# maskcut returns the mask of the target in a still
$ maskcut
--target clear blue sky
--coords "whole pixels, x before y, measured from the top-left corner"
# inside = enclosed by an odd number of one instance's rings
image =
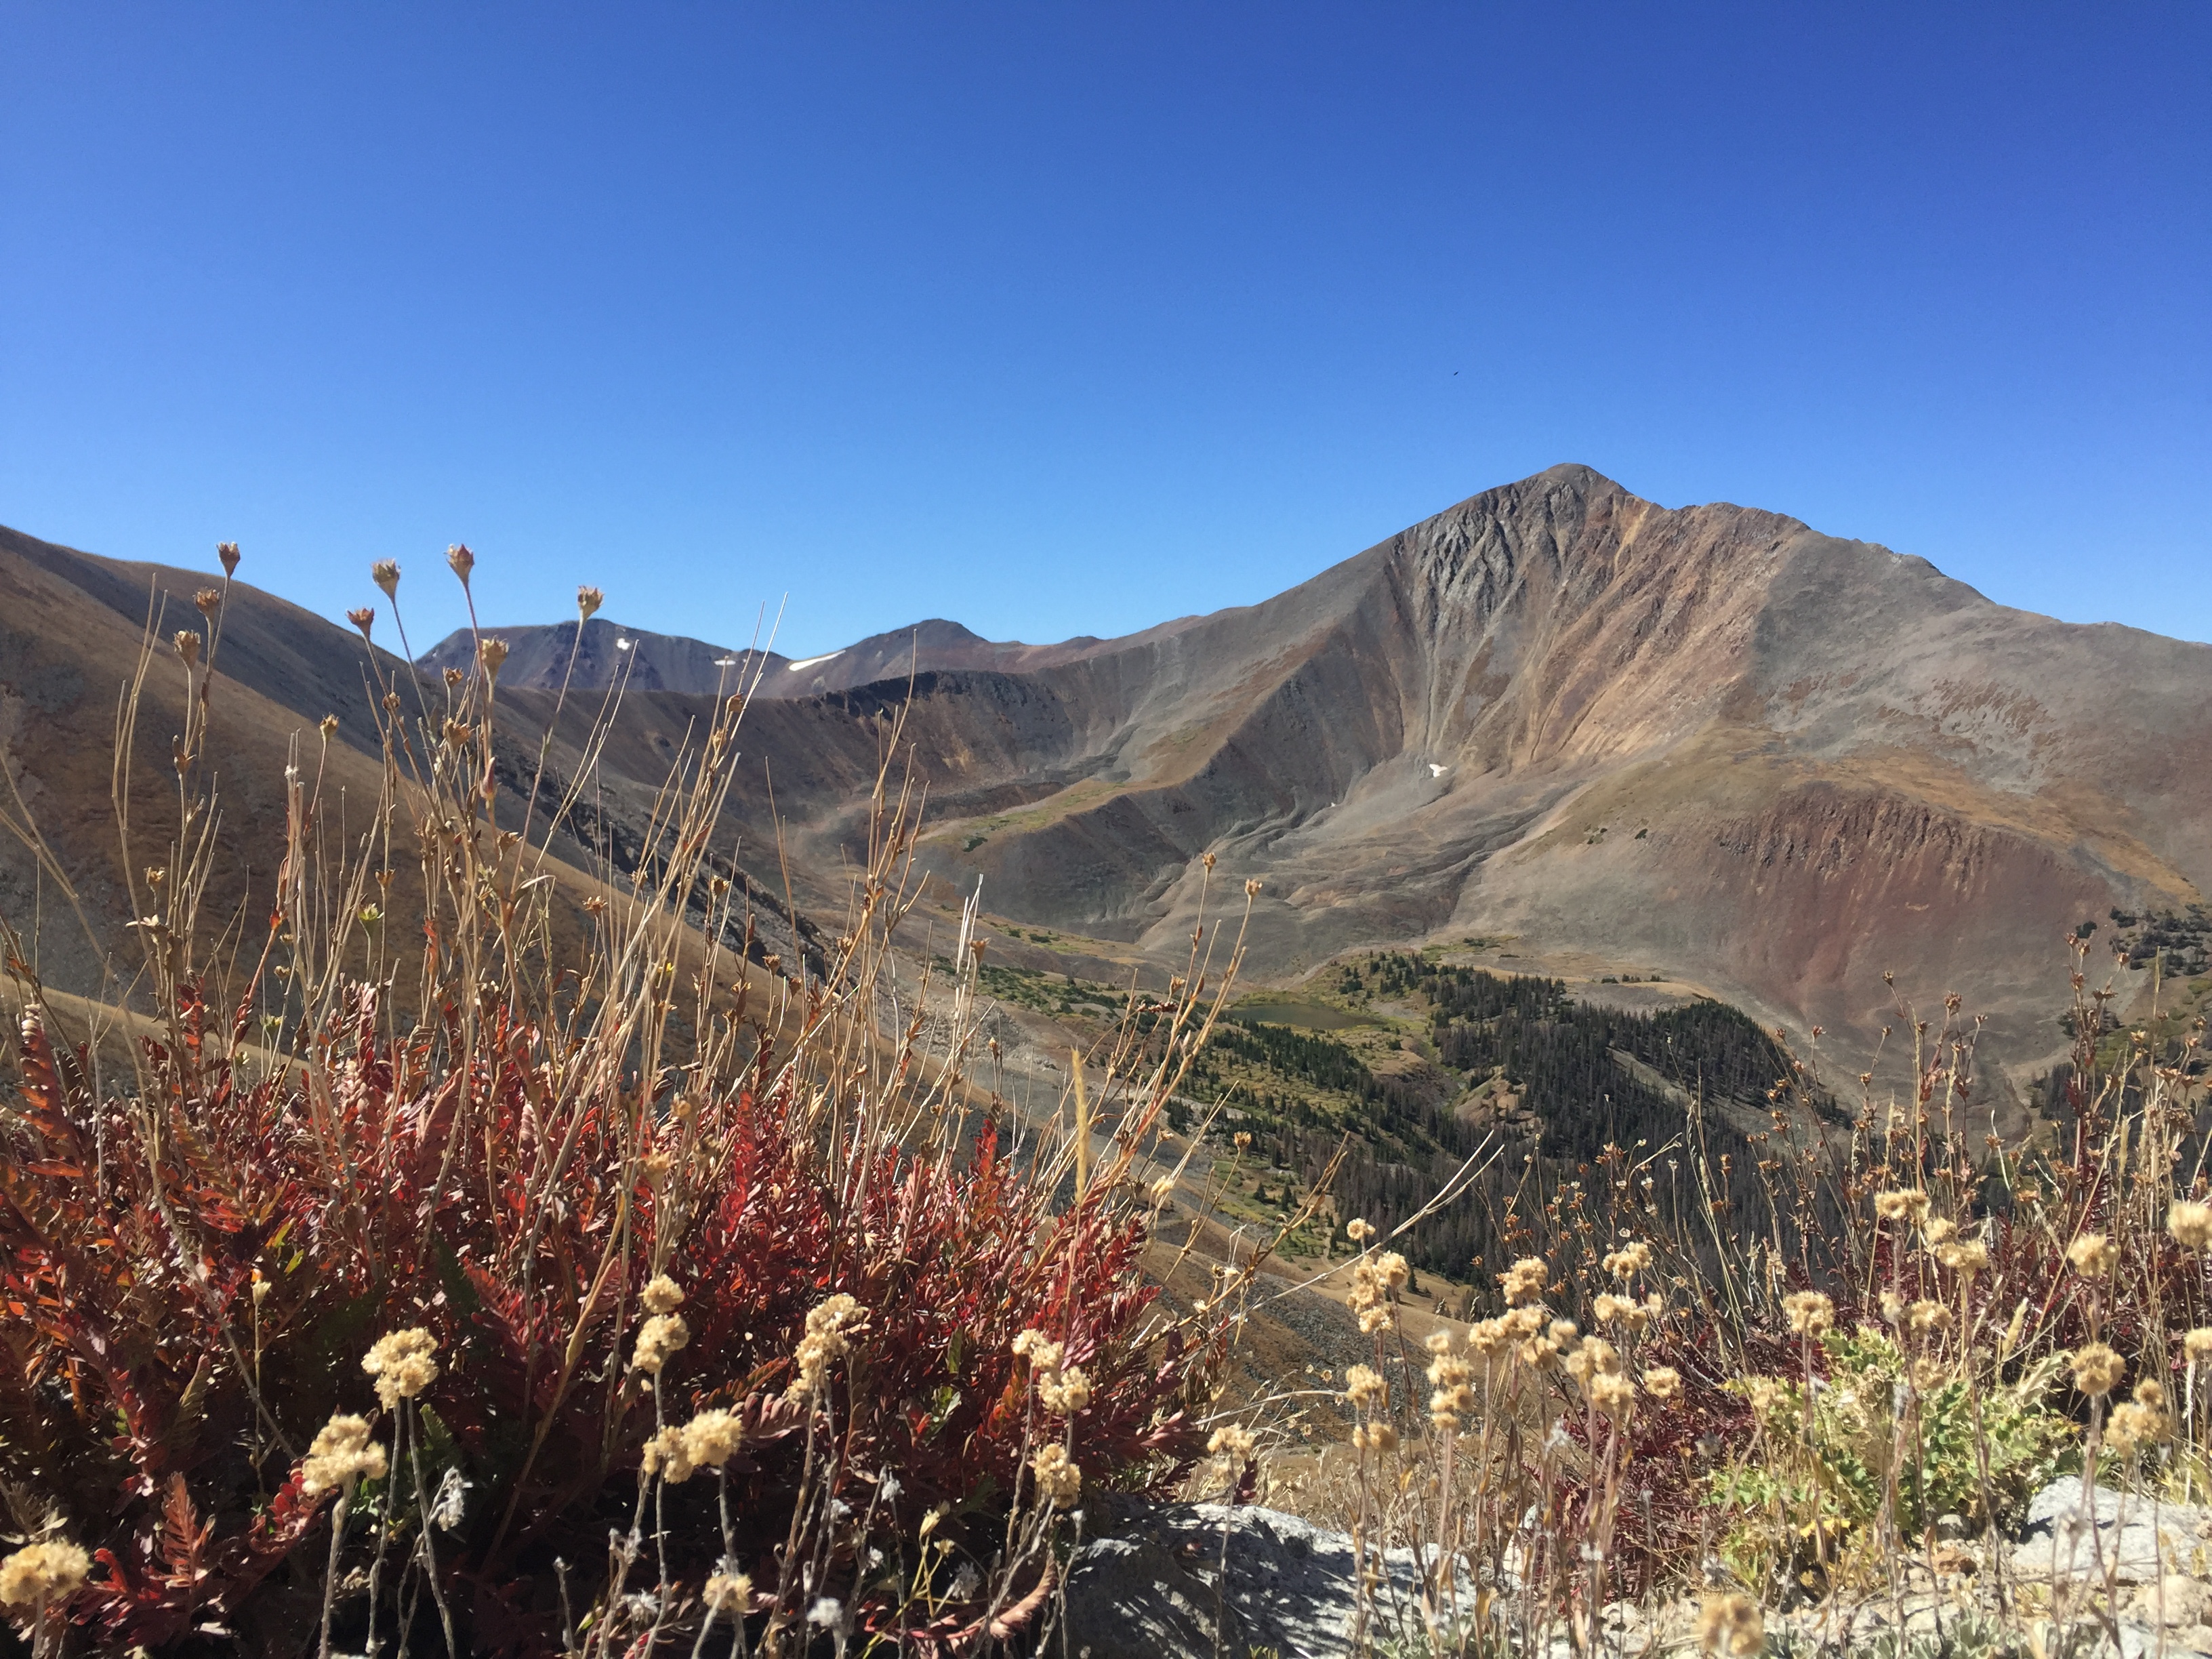
[[[1005,638],[1107,633],[1267,595],[1468,494],[1572,459],[1665,503],[1733,499],[1921,555],[2008,604],[2211,640],[2212,8],[2204,4],[1808,6],[1073,3],[132,6],[0,3],[0,523],[112,555],[207,564],[218,538],[244,542],[251,579],[331,615],[369,597],[368,562],[399,557],[418,649],[456,619],[441,550],[472,543],[487,621],[556,619],[587,579],[629,623],[743,642],[761,604],[791,596],[781,646],[799,655],[934,613]]]

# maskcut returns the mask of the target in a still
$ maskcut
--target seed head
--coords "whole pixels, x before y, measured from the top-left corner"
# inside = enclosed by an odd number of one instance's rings
[[[1487,1319],[1473,1324],[1467,1332],[1466,1341],[1468,1351],[1488,1359],[1503,1349],[1510,1337],[1503,1320]]]
[[[239,544],[234,542],[225,542],[218,544],[217,556],[227,576],[234,575],[240,559]]]
[[[832,1295],[806,1315],[805,1333],[794,1351],[796,1375],[786,1395],[793,1400],[804,1401],[816,1396],[823,1389],[830,1364],[849,1352],[849,1334],[866,1324],[867,1315],[854,1297],[842,1292]]]
[[[1387,1387],[1382,1376],[1372,1368],[1364,1364],[1355,1364],[1348,1369],[1346,1376],[1346,1398],[1356,1407],[1366,1409],[1385,1403],[1387,1400]]]
[[[1814,1338],[1821,1336],[1832,1327],[1834,1309],[1831,1298],[1820,1292],[1807,1291],[1795,1293],[1784,1298],[1783,1307],[1793,1334]]]
[[[1072,1367],[1040,1379],[1037,1390],[1040,1402],[1048,1412],[1062,1416],[1073,1416],[1088,1406],[1091,1391],[1087,1377],[1080,1368]]]
[[[1656,1401],[1664,1403],[1675,1398],[1680,1394],[1681,1386],[1680,1374],[1674,1368],[1660,1366],[1649,1369],[1644,1373],[1643,1382],[1644,1391]]]
[[[668,1428],[659,1431],[646,1443],[642,1454],[642,1466],[647,1475],[658,1477],[670,1484],[684,1484],[696,1471],[696,1462],[690,1452],[688,1428]]]
[[[359,1415],[336,1414],[319,1431],[301,1468],[302,1491],[311,1496],[330,1490],[347,1490],[359,1478],[381,1479],[387,1471],[385,1449],[370,1439],[368,1424]]]
[[[749,1575],[718,1573],[709,1577],[705,1587],[705,1599],[708,1607],[714,1613],[738,1614],[750,1609],[752,1585]]]
[[[1574,1346],[1564,1362],[1567,1372],[1577,1381],[1587,1385],[1595,1377],[1620,1373],[1621,1367],[1618,1352],[1611,1343],[1601,1338],[1592,1337]]]
[[[372,565],[372,578],[375,584],[384,593],[388,600],[396,601],[396,592],[400,578],[400,567],[394,560],[380,560]]]
[[[1398,1444],[1398,1435],[1394,1426],[1385,1421],[1358,1425],[1354,1430],[1353,1443],[1355,1449],[1385,1453],[1395,1450]]]
[[[1509,1306],[1539,1301],[1545,1293],[1549,1279],[1548,1265],[1540,1258],[1531,1256],[1517,1260],[1498,1278]]]
[[[449,545],[447,556],[448,564],[465,588],[468,585],[475,562],[475,556],[465,544],[456,544]]]
[[[72,1596],[85,1582],[91,1565],[88,1553],[77,1545],[58,1539],[30,1543],[0,1560],[0,1605],[30,1608],[54,1604]]]
[[[2212,1328],[2197,1328],[2187,1332],[2182,1340],[2185,1350],[2190,1363],[2202,1364],[2212,1359]]]
[[[1034,1372],[1043,1373],[1055,1372],[1060,1368],[1064,1356],[1064,1345],[1052,1341],[1037,1330],[1030,1328],[1018,1334],[1010,1345],[1012,1352],[1018,1358],[1027,1360]]]
[[[1600,1413],[1616,1421],[1625,1420],[1632,1411],[1636,1390],[1633,1383],[1625,1376],[1607,1374],[1593,1377],[1588,1384],[1587,1393],[1591,1407]]]
[[[1560,1358],[1560,1350],[1558,1345],[1545,1337],[1536,1337],[1522,1342],[1516,1351],[1516,1357],[1522,1364],[1539,1371],[1547,1371],[1558,1365]]]
[[[1924,1336],[1946,1329],[1951,1322],[1950,1310],[1943,1304],[1923,1298],[1909,1304],[1905,1312],[1905,1323],[1908,1331],[1915,1336]]]
[[[683,1430],[685,1455],[692,1463],[707,1468],[721,1468],[743,1445],[744,1437],[742,1419],[727,1409],[715,1408],[699,1413]]]
[[[1926,1216],[1930,1200],[1926,1192],[1915,1189],[1894,1189],[1876,1194],[1875,1202],[1877,1215],[1885,1221],[1899,1222]]]
[[[1389,1252],[1381,1256],[1376,1263],[1376,1269],[1384,1281],[1393,1290],[1402,1289],[1409,1280],[1410,1269],[1404,1257],[1397,1252]]]
[[[2114,1407],[2104,1431],[2108,1448],[2125,1457],[2144,1446],[2162,1443],[2172,1437],[2172,1423],[2170,1414],[2158,1407],[2130,1401]]]
[[[1637,1240],[1607,1254],[1601,1263],[1606,1271],[1625,1279],[1649,1268],[1651,1259],[1650,1249],[1647,1242]]]
[[[2212,1205],[2191,1201],[2178,1201],[2170,1207],[2166,1221],[2168,1232],[2186,1249],[2201,1252],[2212,1246]]]
[[[2107,1395],[2120,1384],[2124,1376],[2125,1364],[2116,1352],[2101,1342],[2092,1342],[2075,1351],[2070,1361],[2075,1383],[2080,1392],[2094,1398]]]
[[[1239,1425],[1231,1424],[1216,1430],[1209,1438],[1207,1449],[1209,1454],[1236,1464],[1242,1464],[1251,1460],[1256,1449],[1256,1440],[1249,1430]]]
[[[1948,1269],[1969,1278],[1987,1269],[1990,1264],[1990,1254],[1986,1243],[1975,1239],[1960,1239],[1942,1244],[1936,1249],[1936,1255],[1939,1263]]]
[[[1715,1659],[1751,1659],[1762,1650],[1765,1636],[1763,1615],[1757,1603],[1741,1593],[1706,1597],[1701,1606],[1696,1625],[1697,1640],[1701,1651]]]
[[[488,678],[495,679],[501,667],[510,653],[510,647],[505,639],[487,636],[479,641],[478,652],[480,662]]]
[[[1507,1337],[1517,1340],[1533,1337],[1543,1330],[1546,1321],[1546,1311],[1540,1305],[1530,1304],[1511,1309],[1499,1319],[1498,1322]]]
[[[2103,1234],[2086,1233],[2075,1240],[2067,1251],[2068,1261],[2076,1272],[2086,1277],[2094,1279],[2109,1277],[2118,1263],[2118,1249]]]
[[[657,1315],[672,1313],[684,1300],[684,1293],[673,1279],[664,1273],[654,1276],[643,1289],[640,1298],[649,1312]]]
[[[690,1338],[688,1325],[679,1314],[669,1313],[650,1316],[641,1328],[630,1367],[659,1376],[669,1358],[688,1344]]]
[[[190,672],[196,665],[200,654],[202,641],[200,635],[195,631],[185,629],[175,633],[173,642],[176,653]]]
[[[1070,1459],[1066,1448],[1057,1443],[1048,1444],[1030,1461],[1040,1495],[1059,1510],[1072,1508],[1080,1491],[1081,1468]]]
[[[374,1378],[380,1401],[386,1410],[394,1409],[400,1400],[418,1398],[439,1376],[439,1367],[431,1357],[438,1345],[428,1330],[418,1328],[388,1334],[374,1343],[362,1361],[362,1369]]]
[[[1465,1383],[1473,1376],[1473,1369],[1465,1358],[1444,1352],[1437,1352],[1426,1370],[1426,1376],[1432,1383],[1445,1387],[1454,1387]]]
[[[1257,878],[1249,878],[1245,881],[1244,889],[1247,897],[1256,897],[1262,887],[1262,882]]]
[[[599,587],[589,586],[580,586],[576,593],[580,621],[587,621],[599,611],[604,603],[604,592]]]
[[[222,595],[218,588],[208,587],[197,591],[194,601],[196,607],[204,617],[212,619],[221,606]]]
[[[1645,1305],[1629,1298],[1601,1292],[1594,1300],[1594,1310],[1600,1324],[1620,1324],[1632,1332],[1640,1331],[1649,1321],[1650,1314]]]
[[[1346,1223],[1346,1235],[1354,1243],[1362,1245],[1375,1234],[1375,1229],[1364,1218],[1355,1218]]]

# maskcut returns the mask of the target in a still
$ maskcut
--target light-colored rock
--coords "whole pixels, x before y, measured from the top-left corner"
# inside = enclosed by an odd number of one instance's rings
[[[2157,1589],[2151,1611],[2169,1628],[2201,1626],[2208,1599],[2208,1587],[2203,1580],[2185,1573],[2168,1571]]]
[[[1067,1580],[1066,1606],[1069,1651],[1095,1659],[1151,1659],[1273,1650],[1282,1659],[1332,1659],[1346,1651],[1358,1616],[1354,1557],[1351,1539],[1286,1514],[1259,1508],[1200,1504],[1133,1510],[1117,1522],[1113,1534],[1086,1541],[1075,1553]],[[1396,1548],[1369,1566],[1381,1571],[1369,1629],[1379,1637],[1419,1629],[1420,1577],[1413,1551]]]
[[[2052,1483],[2031,1500],[2024,1535],[2012,1553],[2013,1576],[2025,1581],[2102,1583],[2109,1572],[2118,1583],[2154,1585],[2163,1572],[2194,1579],[2204,1574],[2212,1534],[2212,1511],[2200,1506],[2155,1503],[2150,1498],[2100,1486],[2095,1490],[2094,1526],[2085,1504],[2080,1478],[2069,1475]]]
[[[1814,1649],[1838,1643],[1846,1650],[1900,1631],[1908,1639],[1938,1638],[1969,1622],[2025,1616],[2051,1645],[2087,1659],[2148,1659],[2212,1653],[2212,1508],[2163,1503],[2100,1487],[2094,1493],[2094,1531],[2079,1479],[2056,1480],[2031,1501],[2022,1537],[2011,1546],[2009,1583],[2028,1598],[2008,1616],[1996,1599],[1999,1575],[1990,1570],[1927,1572],[1917,1559],[1904,1563],[1902,1594],[1768,1611],[1769,1635]],[[1349,1651],[1358,1607],[1351,1539],[1285,1514],[1253,1507],[1130,1505],[1076,1552],[1066,1585],[1067,1651],[1097,1659],[1201,1659],[1271,1651],[1281,1659],[1333,1659]],[[1419,1563],[1412,1550],[1396,1549],[1374,1564],[1380,1572],[1369,1629],[1379,1650],[1424,1651]],[[1609,1604],[1601,1619],[1607,1644],[1630,1656],[1678,1652],[1691,1644],[1698,1598],[1683,1593],[1652,1607]],[[1525,1659],[1571,1659],[1563,1632],[1553,1631]],[[2107,1565],[2114,1569],[2119,1594],[2108,1607],[2102,1591]],[[1940,1547],[1965,1560],[1976,1547],[1955,1542]],[[2069,1628],[2063,1643],[2044,1621],[2055,1616]]]

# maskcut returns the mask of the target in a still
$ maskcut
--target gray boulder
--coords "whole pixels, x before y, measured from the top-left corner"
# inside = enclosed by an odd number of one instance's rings
[[[1164,1659],[1272,1650],[1282,1659],[1335,1659],[1348,1650],[1357,1617],[1354,1557],[1350,1538],[1283,1513],[1259,1508],[1200,1504],[1132,1508],[1112,1521],[1110,1534],[1085,1542],[1074,1554],[1066,1584],[1065,1611],[1070,1651],[1096,1659]],[[1376,1636],[1419,1629],[1420,1572],[1413,1550],[1388,1551],[1379,1564],[1386,1577],[1376,1590],[1368,1629]]]
[[[2163,1572],[2196,1577],[2205,1573],[2208,1540],[2212,1540],[2212,1510],[2194,1504],[2156,1504],[2145,1495],[2121,1493],[2100,1485],[2094,1494],[2094,1520],[2084,1506],[2083,1486],[2078,1476],[2066,1476],[2045,1487],[2030,1503],[2022,1538],[2014,1550],[2011,1565],[2015,1577],[2036,1581],[2103,1580],[2108,1569],[2124,1584],[2155,1584]]]

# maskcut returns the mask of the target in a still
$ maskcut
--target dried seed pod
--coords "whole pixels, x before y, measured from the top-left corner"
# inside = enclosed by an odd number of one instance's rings
[[[91,1563],[85,1549],[63,1540],[46,1540],[27,1545],[0,1561],[0,1603],[16,1607],[41,1607],[55,1605],[73,1596],[87,1578]]]

